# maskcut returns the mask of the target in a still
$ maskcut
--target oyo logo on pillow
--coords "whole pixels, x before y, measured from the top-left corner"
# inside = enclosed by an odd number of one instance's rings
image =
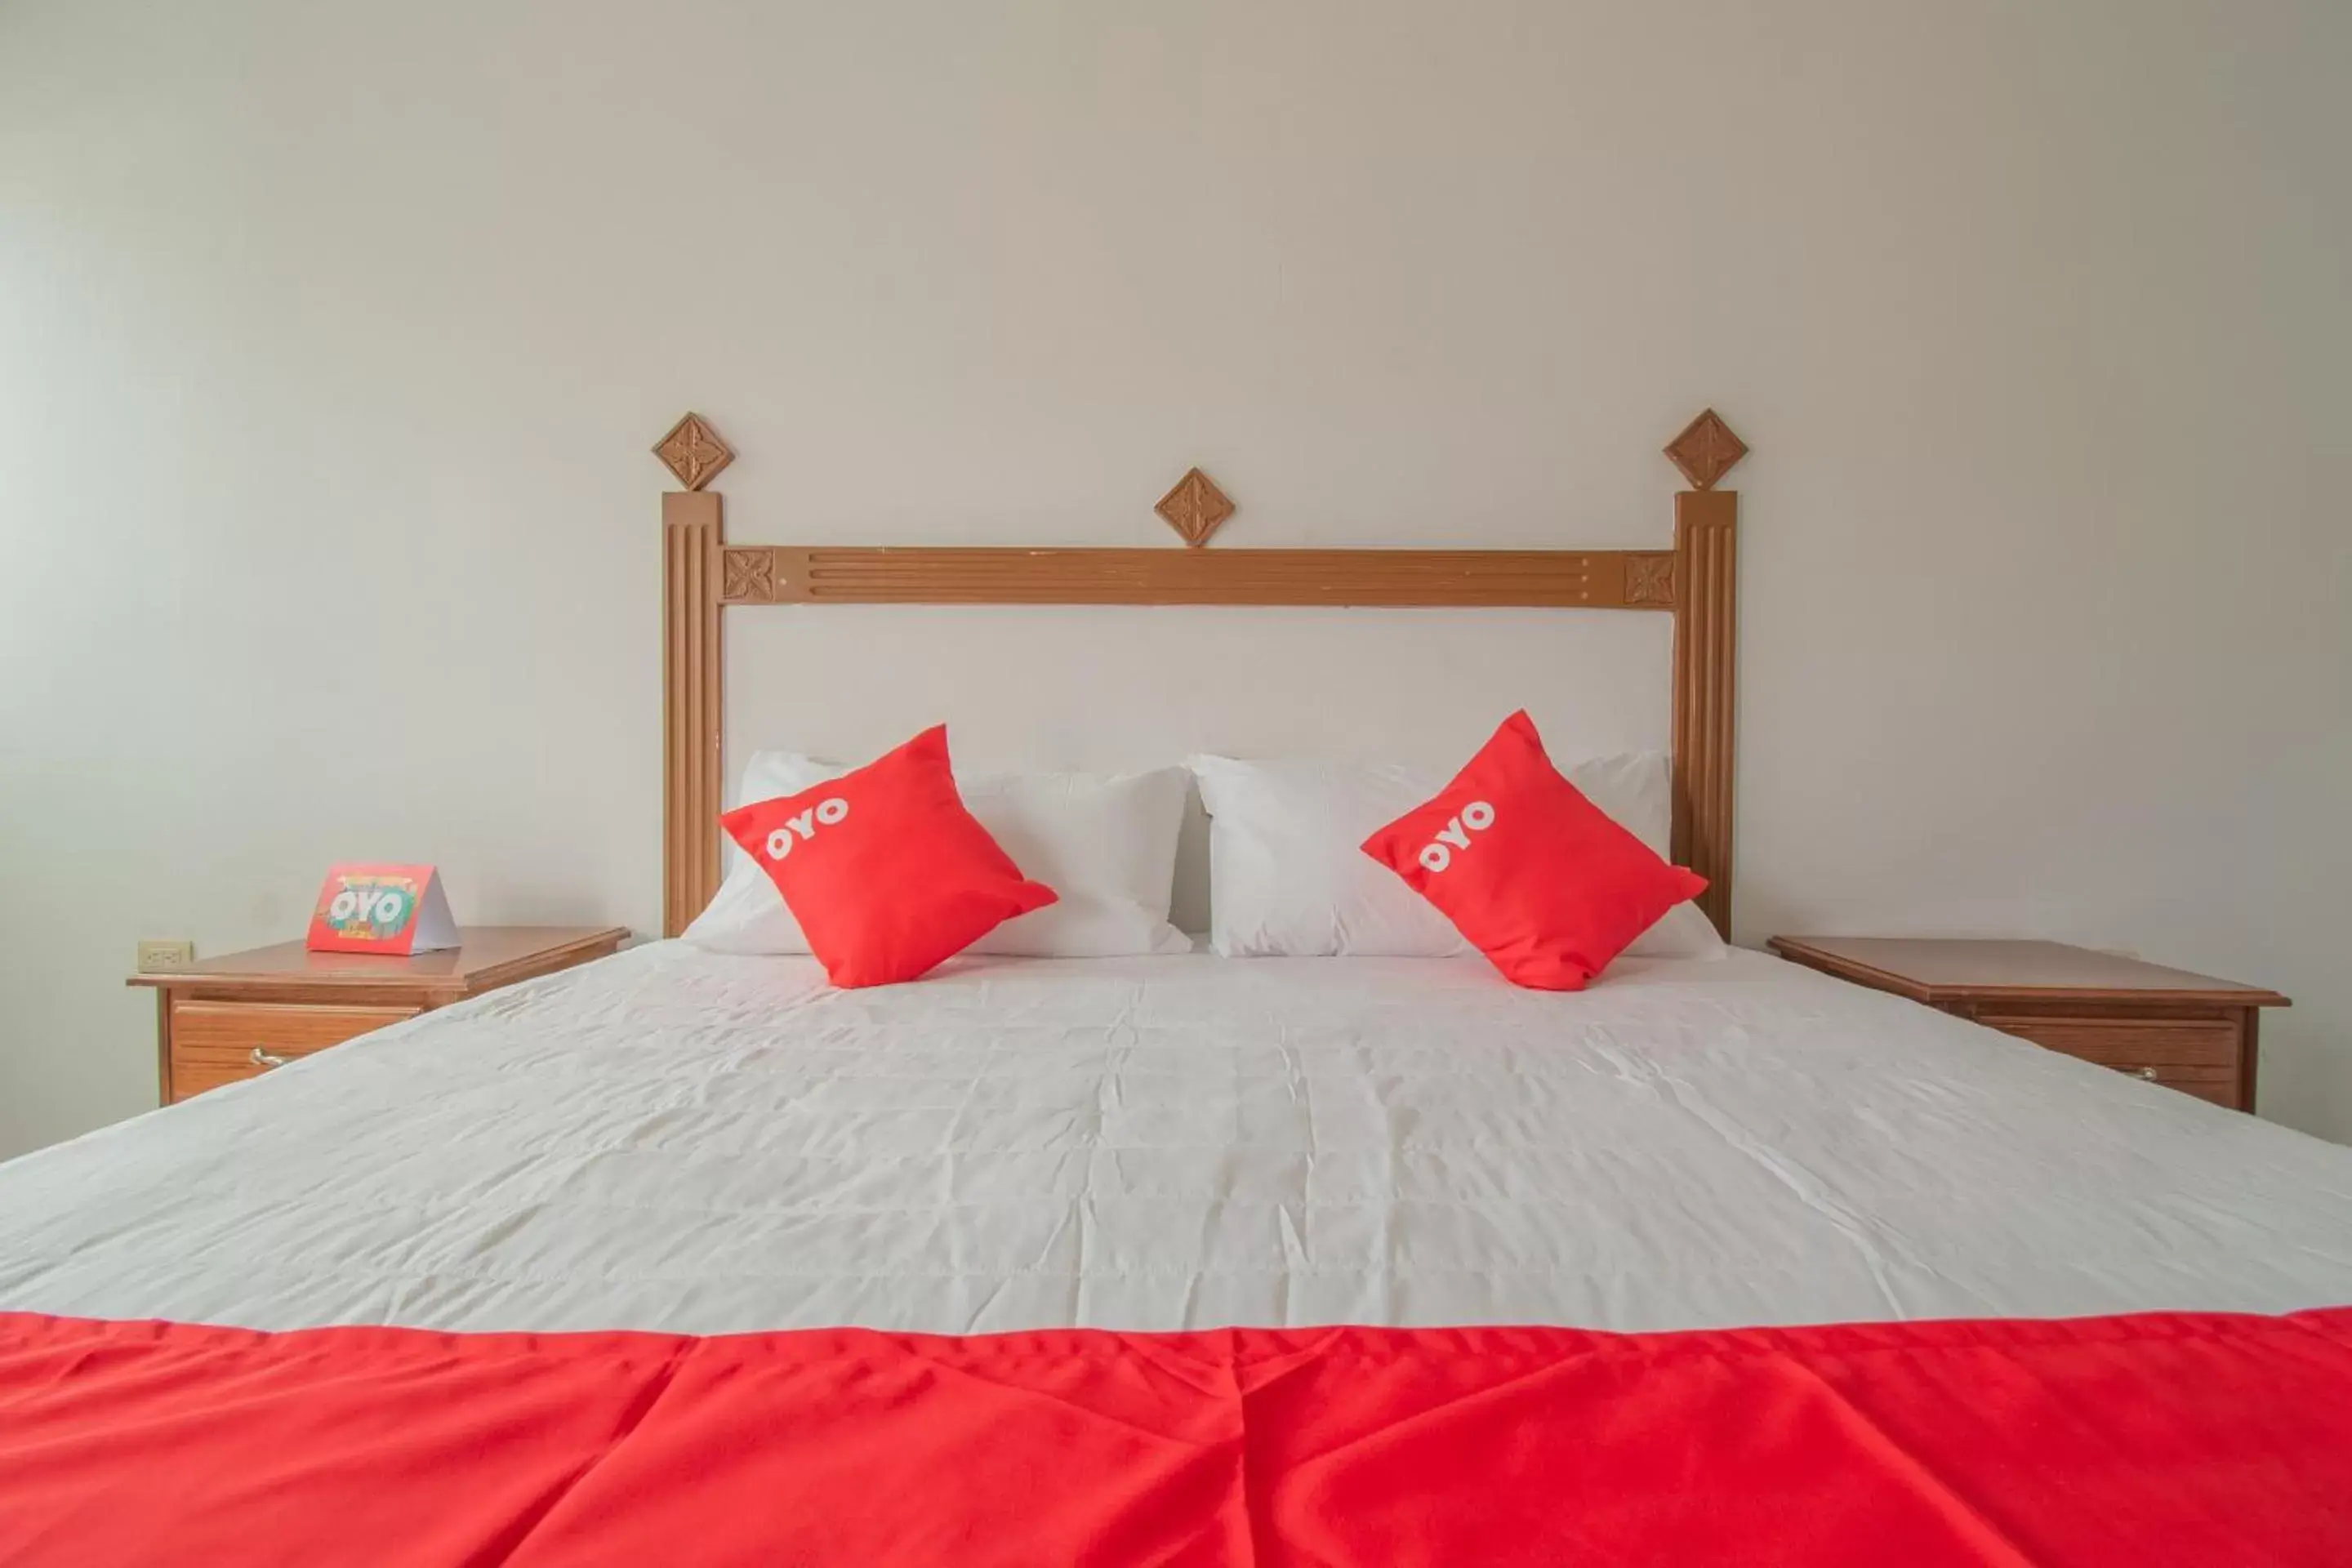
[[[1493,805],[1484,801],[1473,801],[1466,805],[1418,854],[1419,863],[1432,874],[1445,872],[1457,851],[1466,851],[1472,845],[1471,834],[1484,832],[1492,826],[1496,817]]]
[[[771,833],[766,841],[766,851],[771,859],[780,861],[785,859],[797,842],[814,838],[817,827],[839,825],[849,814],[849,803],[842,797],[829,797],[812,808],[786,819],[783,825]]]

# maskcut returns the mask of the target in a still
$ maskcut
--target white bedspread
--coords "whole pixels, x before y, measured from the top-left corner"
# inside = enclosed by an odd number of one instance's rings
[[[1515,992],[1475,960],[964,960],[925,984],[856,994],[827,990],[809,960],[715,956],[667,942],[432,1015],[266,1076],[0,1167],[0,1309],[284,1327],[369,1322],[470,1330],[630,1328],[708,1332],[838,1324],[958,1332],[1072,1324],[1148,1331],[1241,1324],[1545,1322],[1626,1330],[1909,1317],[2084,1314],[2152,1309],[2286,1310],[2352,1302],[2352,1152],[1751,953],[1717,962],[1628,961],[1581,996]]]

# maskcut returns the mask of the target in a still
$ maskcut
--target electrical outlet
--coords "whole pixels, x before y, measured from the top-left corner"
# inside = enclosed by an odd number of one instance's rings
[[[137,970],[141,973],[169,972],[191,969],[195,962],[194,944],[191,940],[147,940],[137,942],[136,956]]]

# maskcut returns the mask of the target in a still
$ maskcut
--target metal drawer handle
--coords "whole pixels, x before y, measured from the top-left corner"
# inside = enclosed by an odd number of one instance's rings
[[[2158,1070],[2153,1067],[2143,1067],[2133,1071],[2132,1076],[2146,1081],[2157,1081],[2158,1078]]]
[[[256,1047],[251,1051],[248,1060],[253,1067],[265,1070],[285,1066],[290,1058],[267,1052],[263,1047]]]

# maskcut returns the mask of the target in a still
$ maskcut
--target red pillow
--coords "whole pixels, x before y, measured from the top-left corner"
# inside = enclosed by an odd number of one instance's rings
[[[1553,767],[1527,713],[1514,713],[1438,796],[1376,832],[1361,847],[1433,903],[1515,984],[1548,990],[1580,990],[1671,908],[1705,889],[1706,879],[1664,861],[1594,805]]]
[[[835,985],[868,986],[916,979],[1007,920],[1057,901],[1054,889],[1024,879],[1018,867],[963,805],[953,783],[944,725],[928,730],[874,763],[796,795],[751,804],[723,815],[720,824],[772,879]]]

